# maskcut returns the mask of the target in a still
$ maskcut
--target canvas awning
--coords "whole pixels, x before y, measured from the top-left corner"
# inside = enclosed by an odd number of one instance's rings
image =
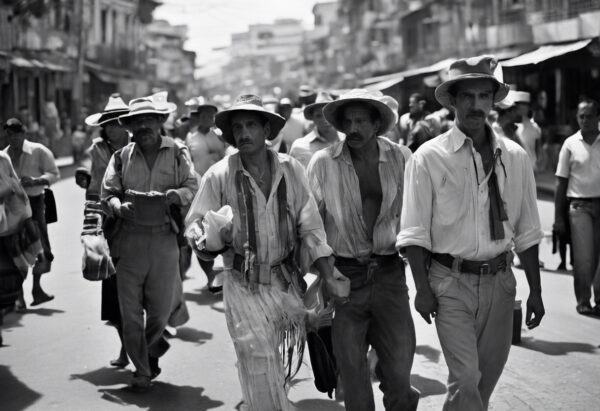
[[[426,67],[411,69],[400,72],[378,77],[374,77],[370,79],[366,79],[362,82],[365,88],[372,90],[384,90],[391,87],[407,78],[419,75],[434,73],[447,69],[456,58],[448,58]]]
[[[537,49],[513,58],[502,62],[502,67],[511,67],[535,64],[576,51],[585,48],[591,41],[591,39],[587,39],[565,44],[557,45],[548,45],[540,47]]]

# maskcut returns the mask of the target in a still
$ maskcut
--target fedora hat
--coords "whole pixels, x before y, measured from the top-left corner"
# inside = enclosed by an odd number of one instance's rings
[[[513,99],[514,103],[525,103],[530,104],[531,102],[531,95],[529,92],[521,91],[515,91],[511,90],[509,94],[511,94]]]
[[[477,79],[490,79],[497,85],[497,89],[494,95],[494,103],[500,102],[507,96],[509,89],[508,85],[499,81],[493,73],[498,64],[495,57],[488,55],[460,59],[455,61],[450,65],[448,73],[448,79],[438,86],[435,91],[435,96],[438,102],[444,106],[451,107],[451,97],[449,91],[452,86],[461,81]]]
[[[168,115],[177,110],[177,106],[173,103],[167,101],[168,92],[164,91],[153,94],[154,95],[134,99],[129,102],[129,112],[118,117],[121,123],[125,122],[133,117],[144,114],[153,114],[164,115],[166,121]]]
[[[304,109],[304,115],[305,119],[309,120],[313,119],[314,110],[319,107],[322,107],[334,100],[330,93],[323,91],[319,91],[316,98],[315,102],[306,106]]]
[[[299,88],[299,97],[307,97],[315,95],[315,92],[311,86],[307,85],[301,85]]]
[[[112,121],[116,121],[120,115],[126,114],[129,110],[128,105],[123,101],[121,97],[118,93],[113,93],[109,98],[107,103],[102,112],[96,113],[89,116],[85,119],[85,123],[90,126],[101,126],[108,123]]]
[[[337,130],[342,131],[343,127],[338,120],[338,115],[343,108],[351,104],[361,103],[375,108],[381,117],[381,128],[378,132],[378,135],[382,135],[389,131],[395,124],[397,114],[382,100],[383,94],[379,92],[371,91],[364,89],[353,89],[346,93],[341,95],[338,100],[326,104],[323,110],[324,115],[327,121],[334,126]]]
[[[250,94],[246,94],[238,97],[229,108],[218,113],[215,118],[215,125],[223,132],[222,136],[225,141],[235,147],[235,142],[231,128],[231,119],[234,113],[245,112],[256,113],[262,116],[269,122],[271,129],[271,135],[267,137],[268,141],[274,139],[278,134],[287,121],[281,116],[267,110],[263,107],[263,102],[259,96]]]
[[[207,99],[203,96],[196,96],[198,97],[193,97],[185,102],[185,106],[189,108],[190,113],[194,113],[198,112],[201,108],[208,107],[212,108],[216,112],[218,111],[218,107],[213,103]]]

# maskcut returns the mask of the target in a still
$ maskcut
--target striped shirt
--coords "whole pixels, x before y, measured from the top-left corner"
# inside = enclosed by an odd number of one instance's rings
[[[499,188],[509,220],[503,222],[505,239],[492,240],[490,231],[488,182],[491,172],[486,175],[480,154],[474,149],[472,141],[455,125],[451,130],[423,144],[413,155],[407,166],[404,196],[405,207],[402,211],[402,228],[397,240],[397,247],[419,246],[435,253],[446,253],[459,258],[482,261],[490,259],[514,247],[518,253],[538,244],[543,236],[536,201],[536,188],[532,166],[526,151],[511,140],[499,138],[489,129],[490,143],[497,158],[494,164]]]
[[[347,145],[341,142],[317,152],[309,164],[307,171],[311,187],[323,219],[328,242],[336,256],[351,258],[364,258],[373,254],[386,255],[396,253],[395,245],[396,236],[400,229],[405,159],[400,146],[383,137],[377,137],[379,152],[379,172],[383,197],[379,214],[376,220],[371,241],[368,235],[362,212],[362,204],[358,178]]]

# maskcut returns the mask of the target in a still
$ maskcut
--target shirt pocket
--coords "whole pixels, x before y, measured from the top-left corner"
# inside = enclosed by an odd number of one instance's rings
[[[169,169],[165,168],[160,168],[162,169],[157,170],[156,177],[156,185],[155,189],[157,189],[160,191],[164,191],[169,189],[176,188],[177,185],[175,179],[175,172],[174,168],[170,167]]]
[[[468,168],[462,168],[452,172],[448,171],[442,178],[434,200],[434,209],[433,220],[437,219],[439,224],[447,226],[453,225],[460,221],[468,212],[470,205],[470,198],[468,172]]]

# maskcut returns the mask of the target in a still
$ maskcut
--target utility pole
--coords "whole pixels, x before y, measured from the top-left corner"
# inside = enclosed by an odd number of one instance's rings
[[[77,38],[77,52],[74,70],[74,80],[72,98],[71,116],[73,120],[73,125],[76,126],[80,124],[81,120],[81,109],[83,102],[83,83],[84,71],[85,49],[85,35],[84,12],[84,4],[85,0],[74,0],[74,11],[75,23],[74,27]]]

